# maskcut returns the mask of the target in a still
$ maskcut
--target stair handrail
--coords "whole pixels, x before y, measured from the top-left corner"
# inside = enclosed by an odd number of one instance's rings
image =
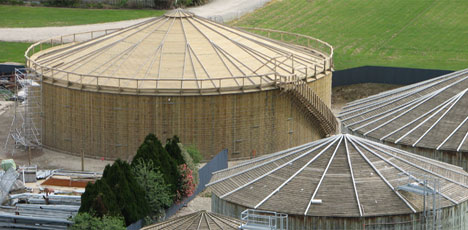
[[[285,90],[285,91],[295,93],[304,98],[312,107],[307,109],[311,110],[311,112],[319,121],[319,123],[323,131],[326,135],[330,135],[335,134],[338,129],[338,122],[335,116],[328,105],[327,106],[320,97],[308,86],[307,82],[295,75],[291,75],[289,76],[279,76],[279,86]],[[304,106],[307,107],[307,105]]]

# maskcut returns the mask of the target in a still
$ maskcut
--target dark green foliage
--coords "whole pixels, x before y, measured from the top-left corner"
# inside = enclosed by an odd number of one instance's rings
[[[43,3],[45,6],[58,7],[78,7],[80,2],[79,0],[47,0],[43,1]]]
[[[83,212],[76,215],[73,220],[74,224],[70,228],[70,230],[126,230],[123,218],[118,216],[110,216],[96,217],[87,212]]]
[[[170,7],[174,5],[174,1],[176,0],[154,0],[154,5],[155,7],[153,8],[160,9],[167,9],[172,8]]]
[[[0,0],[0,4],[4,4],[15,5],[24,5],[24,2],[21,0]]]
[[[164,210],[172,205],[174,197],[171,193],[170,188],[165,182],[162,174],[156,167],[155,169],[152,161],[143,161],[143,159],[139,159],[137,163],[132,167],[133,173],[138,183],[143,187],[146,192],[146,196],[145,198],[150,207],[151,211],[151,219],[156,221],[164,215]]]
[[[149,213],[150,209],[148,204],[145,199],[146,193],[136,180],[129,164],[119,159],[114,162],[113,166],[107,165],[104,171],[102,179],[98,180],[94,185],[88,184],[82,198],[80,212],[87,212],[94,213],[98,218],[106,215],[119,216],[123,216],[127,226],[143,218]]]
[[[105,180],[97,180],[94,184],[90,183],[86,186],[85,192],[81,198],[81,204],[79,212],[90,212],[94,213],[99,217],[106,215],[120,215],[120,209],[118,203],[116,202],[116,198],[112,190],[109,186]]]
[[[178,166],[179,165],[184,164],[185,162],[184,158],[182,156],[181,150],[179,146],[178,145],[180,142],[179,138],[176,136],[172,137],[174,138],[167,139],[165,147],[166,150],[176,162]]]
[[[120,207],[121,212],[125,219],[126,224],[128,225],[139,220],[140,219],[145,217],[150,211],[149,206],[145,199],[145,192],[141,186],[137,182],[131,170],[130,165],[126,162],[119,159],[114,162],[113,166],[107,165],[103,174],[103,179],[106,180],[116,196],[116,200]]]
[[[143,143],[139,148],[132,162],[132,167],[134,167],[140,158],[144,161],[152,161],[155,168],[159,168],[160,171],[163,175],[166,184],[170,186],[171,194],[176,194],[178,187],[179,177],[180,177],[177,166],[177,163],[166,150],[161,143],[154,134],[149,134],[145,139]]]

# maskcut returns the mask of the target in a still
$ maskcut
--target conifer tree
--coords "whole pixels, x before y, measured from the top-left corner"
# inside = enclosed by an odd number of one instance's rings
[[[132,161],[132,167],[135,167],[140,158],[144,161],[153,161],[154,168],[158,168],[163,175],[166,184],[170,186],[171,194],[176,194],[179,187],[179,181],[180,175],[178,171],[178,167],[177,163],[166,150],[162,145],[158,138],[153,134],[149,134],[145,139],[143,143],[139,148],[135,156]]]

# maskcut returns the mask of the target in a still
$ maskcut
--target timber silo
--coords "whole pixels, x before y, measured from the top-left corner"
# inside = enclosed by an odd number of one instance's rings
[[[408,151],[456,165],[468,170],[468,98],[467,94],[468,86],[468,70],[459,71],[421,82],[392,90],[349,103],[343,110],[339,116],[345,131],[385,143]]]
[[[423,229],[435,229],[434,226],[442,226],[442,229],[468,229],[468,174],[459,167],[427,158],[362,138],[346,134],[341,134],[254,159],[234,167],[216,172],[208,185],[212,191],[212,212],[237,217],[246,209],[254,209],[284,213],[288,214],[289,229]]]
[[[229,148],[230,158],[245,158],[276,151],[321,138],[336,131],[336,120],[330,110],[333,48],[328,44],[307,36],[276,31],[255,29],[269,38],[207,20],[181,10],[175,10],[164,15],[123,29],[65,36],[37,43],[30,47],[26,53],[27,66],[43,76],[42,92],[43,122],[42,142],[45,147],[74,154],[84,153],[87,157],[131,158],[147,134],[153,133],[163,140],[177,134],[183,143],[195,145],[208,159],[224,148]]]

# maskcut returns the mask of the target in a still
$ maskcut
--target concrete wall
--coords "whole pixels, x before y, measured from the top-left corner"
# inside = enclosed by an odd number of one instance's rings
[[[422,215],[420,212],[415,214],[366,217],[323,217],[296,215],[288,214],[288,224],[289,230],[314,230],[318,229],[329,230],[368,230],[372,229],[385,230],[416,230],[425,229],[421,221]],[[460,204],[441,209],[440,221],[441,225],[441,229],[460,230],[468,230],[468,200]],[[237,218],[240,218],[240,213],[248,208],[221,199],[212,193],[212,212],[221,214]],[[281,207],[278,207],[277,212],[281,212]]]
[[[285,149],[321,138],[318,125],[305,117],[304,111],[291,102],[291,98],[278,90],[261,91],[252,93],[205,96],[160,96],[126,95],[115,93],[102,93],[74,89],[43,83],[43,143],[45,147],[79,155],[83,152],[89,157],[113,159],[118,158],[128,159],[132,157],[147,134],[154,133],[163,141],[174,135],[178,135],[183,144],[195,144],[207,160],[223,149],[229,149],[229,159],[248,158]],[[331,105],[331,74],[309,83],[326,104]]]

